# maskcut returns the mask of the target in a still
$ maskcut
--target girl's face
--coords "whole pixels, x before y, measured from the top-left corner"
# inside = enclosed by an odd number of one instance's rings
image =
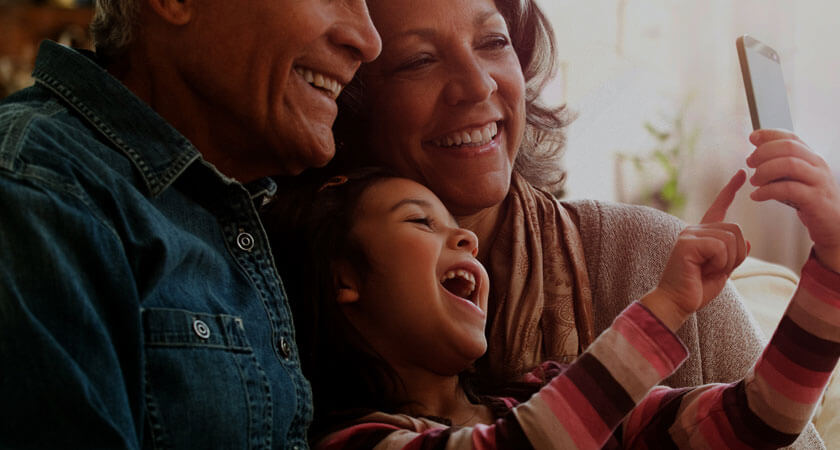
[[[371,119],[370,144],[381,162],[403,175],[430,187],[457,216],[468,215],[502,202],[508,191],[513,164],[525,130],[525,83],[516,53],[511,45],[506,23],[492,0],[368,0],[370,14],[383,40],[383,50],[379,58],[360,70]]]
[[[487,272],[475,257],[477,253],[477,238],[472,232],[458,227],[454,219],[437,197],[425,187],[409,179],[393,178],[374,184],[362,194],[351,234],[364,250],[371,269],[361,276],[352,275],[342,279],[341,285],[355,287],[358,297],[342,304],[348,319],[373,347],[403,376],[408,371],[429,371],[439,375],[454,375],[466,368],[487,350],[484,332],[489,284]],[[359,273],[345,266],[339,273]]]

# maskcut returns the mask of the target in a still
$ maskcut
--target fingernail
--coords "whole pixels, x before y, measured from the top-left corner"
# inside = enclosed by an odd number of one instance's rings
[[[749,241],[746,241],[746,254],[749,255],[751,249],[751,245]]]

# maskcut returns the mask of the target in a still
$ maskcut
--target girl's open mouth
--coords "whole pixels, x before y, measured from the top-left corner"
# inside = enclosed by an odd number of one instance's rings
[[[441,285],[448,291],[454,295],[476,304],[475,295],[477,291],[476,286],[476,278],[474,274],[467,270],[463,269],[453,269],[444,273],[440,280]]]

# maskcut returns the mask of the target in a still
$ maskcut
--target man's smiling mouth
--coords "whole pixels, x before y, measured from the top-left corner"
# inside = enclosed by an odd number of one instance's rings
[[[344,88],[344,85],[337,80],[327,75],[304,67],[296,66],[294,69],[305,81],[314,87],[323,91],[334,99],[336,99]]]

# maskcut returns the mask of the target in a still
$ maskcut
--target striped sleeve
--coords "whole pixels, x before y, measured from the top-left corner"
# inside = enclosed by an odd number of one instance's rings
[[[505,417],[490,425],[459,428],[422,427],[413,426],[409,429],[382,422],[356,424],[329,436],[318,444],[317,448],[432,449],[480,449],[575,448],[600,449],[610,440],[614,431],[634,407],[645,398],[650,389],[673,372],[687,356],[687,351],[677,337],[639,302],[628,307],[573,365],[553,379],[529,400],[517,406]]]
[[[555,378],[531,399],[515,408],[514,413],[530,442],[536,448],[601,448],[609,439],[615,429],[652,388],[675,370],[687,356],[687,351],[677,337],[642,305],[637,302],[628,307],[614,322],[564,374]]]
[[[625,446],[635,448],[774,448],[790,445],[808,423],[840,357],[840,275],[822,266],[812,255],[804,267],[798,288],[768,346],[754,367],[743,380],[730,384],[705,385],[694,389],[677,391],[663,387],[655,388],[629,417],[623,426]]]

